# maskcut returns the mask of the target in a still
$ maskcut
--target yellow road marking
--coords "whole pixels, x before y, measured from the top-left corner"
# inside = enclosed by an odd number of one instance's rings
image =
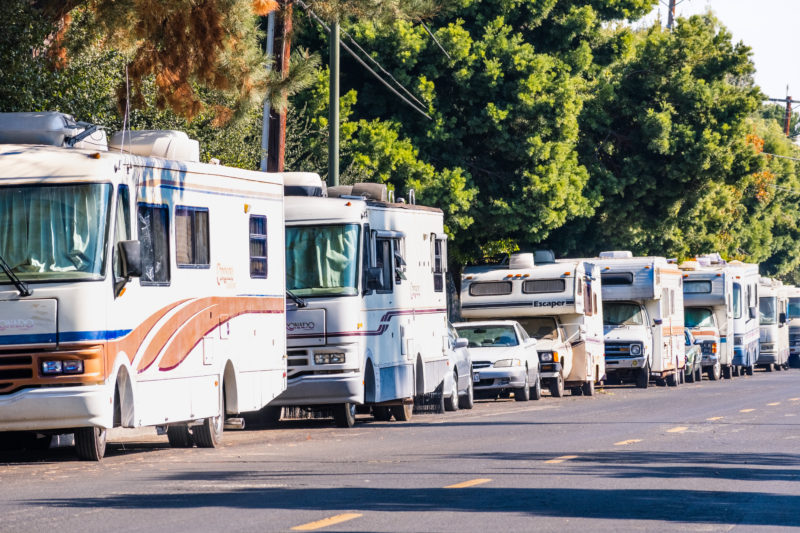
[[[578,457],[577,455],[564,455],[566,456],[562,456],[549,460],[545,461],[545,463],[550,464],[554,464],[561,463],[568,460],[574,459]]]
[[[446,489],[453,489],[466,488],[486,483],[493,481],[488,478],[479,478],[443,487]]]
[[[724,418],[723,416],[715,416],[717,417],[712,417],[705,419],[708,421],[713,421],[720,420]]]
[[[756,409],[749,408],[751,409],[743,409],[739,411],[742,413],[747,413],[752,412]]]
[[[776,406],[780,405],[780,402],[771,402],[773,403],[769,403],[766,405],[771,406]]]
[[[628,439],[630,440],[626,440],[618,442],[613,445],[617,446],[622,446],[640,442],[643,440],[639,439]]]
[[[291,528],[291,530],[300,531],[311,531],[327,527],[351,520],[362,516],[362,514],[356,513],[345,513],[326,518],[321,520],[300,525]]]
[[[667,432],[674,433],[686,431],[689,428],[687,427],[676,427],[668,430],[667,431]]]

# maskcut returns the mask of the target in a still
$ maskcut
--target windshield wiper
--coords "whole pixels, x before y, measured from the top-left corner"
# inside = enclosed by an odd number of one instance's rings
[[[299,308],[302,308],[307,307],[307,303],[304,299],[297,296],[290,291],[291,290],[286,289],[286,293],[296,304]]]
[[[3,271],[8,277],[14,285],[22,297],[26,297],[32,295],[32,291],[31,291],[26,283],[19,279],[16,275],[11,269],[2,256],[0,256],[0,267]]]

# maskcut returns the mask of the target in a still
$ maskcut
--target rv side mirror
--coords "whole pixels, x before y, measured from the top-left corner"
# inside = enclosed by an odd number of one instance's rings
[[[366,290],[381,290],[384,286],[383,269],[379,267],[368,267],[366,273]]]
[[[661,319],[654,319],[653,322],[654,326],[658,326],[663,324],[663,320]]]
[[[140,277],[142,273],[141,246],[140,241],[136,240],[132,240],[128,241],[121,241],[118,243],[123,269],[123,274],[125,278],[134,277]]]
[[[757,316],[757,311],[755,307],[750,307],[749,310],[749,318],[751,319],[755,319]]]
[[[783,312],[779,314],[779,321],[781,324],[785,324],[787,322],[787,318],[786,313],[783,313]]]
[[[468,347],[469,343],[469,340],[465,338],[457,338],[454,344],[454,349],[464,348]]]

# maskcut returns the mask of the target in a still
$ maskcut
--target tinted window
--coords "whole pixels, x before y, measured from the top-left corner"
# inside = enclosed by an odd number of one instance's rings
[[[250,264],[250,272],[251,278],[266,278],[268,273],[267,270],[267,221],[266,216],[258,215],[251,215],[249,223],[249,242]]]
[[[684,316],[685,326],[689,328],[704,327],[714,327],[714,323],[712,313],[709,309],[701,308],[684,308]]]
[[[627,325],[642,325],[643,321],[641,311],[639,306],[635,304],[619,303],[611,303],[603,302],[603,312],[604,324],[612,326]]]
[[[619,273],[610,272],[606,273],[601,274],[602,285],[629,285],[633,283],[633,274],[628,272],[626,274],[625,272]]]
[[[179,266],[209,267],[210,262],[209,239],[209,217],[208,208],[176,207],[175,219],[176,261]]]
[[[140,279],[141,285],[161,285],[168,284],[170,280],[169,249],[169,214],[168,207],[164,205],[155,206],[140,204],[138,208],[138,232],[141,245],[142,273]]]

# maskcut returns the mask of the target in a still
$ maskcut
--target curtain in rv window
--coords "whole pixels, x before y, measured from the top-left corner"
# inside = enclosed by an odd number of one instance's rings
[[[639,306],[635,304],[621,303],[603,302],[603,315],[604,325],[613,326],[617,326],[624,325],[628,326],[637,325],[643,325],[643,320],[641,310]]]
[[[209,233],[209,212],[207,208],[186,207],[178,206],[175,210],[175,218],[176,262],[179,267],[191,267],[208,268],[210,264]]]
[[[169,229],[169,210],[167,206],[163,205],[156,206],[139,204],[138,209],[138,230],[139,240],[141,244],[142,274],[139,281],[143,285],[167,285],[170,280]]]
[[[107,227],[112,188],[111,184],[81,184],[79,185],[13,186],[0,187],[0,253],[21,280],[31,281],[103,279],[105,270]],[[7,279],[4,273],[0,272],[0,280]]]
[[[759,299],[759,304],[760,324],[765,325],[773,325],[777,323],[778,314],[777,311],[777,298],[773,297],[763,297]]]
[[[704,308],[684,308],[684,319],[685,327],[689,328],[702,327],[714,327],[714,322],[711,310]]]
[[[287,289],[301,297],[331,295],[358,295],[357,283],[360,228],[356,223],[345,225],[311,226],[286,227],[286,255]]]

